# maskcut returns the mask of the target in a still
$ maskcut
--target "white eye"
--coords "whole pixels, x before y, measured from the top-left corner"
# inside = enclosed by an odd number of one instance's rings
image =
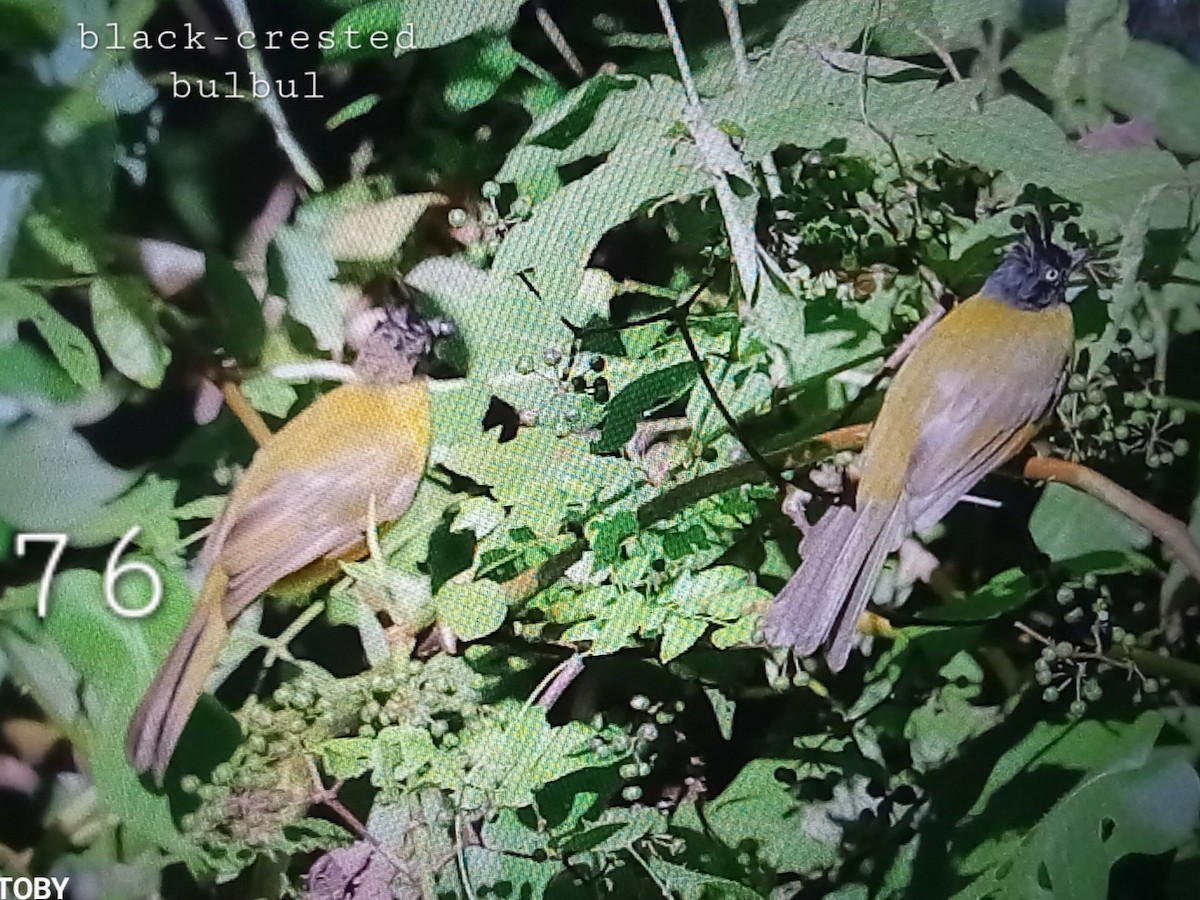
[[[1045,270],[1043,277],[1046,282],[1053,283],[1057,283],[1061,275],[1061,270],[1054,268],[1049,268]]]

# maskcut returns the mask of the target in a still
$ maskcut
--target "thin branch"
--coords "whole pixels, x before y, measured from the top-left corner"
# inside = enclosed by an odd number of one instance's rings
[[[399,873],[410,883],[414,882],[412,874],[407,866],[386,848],[338,798],[337,791],[340,783],[336,782],[332,788],[325,788],[318,768],[313,758],[305,756],[314,785],[313,803],[325,806],[340,817],[345,825],[351,829],[358,837],[368,843]]]
[[[670,9],[669,0],[657,0],[658,5],[677,65],[688,104],[694,107],[699,107],[700,99],[673,14]]]
[[[949,52],[931,37],[921,30],[913,28],[913,32],[919,39],[926,43],[947,69],[954,81],[961,82],[965,80]]]
[[[256,45],[246,51],[250,69],[256,72],[270,86],[267,96],[260,98],[262,111],[275,132],[277,142],[291,163],[296,173],[312,191],[321,191],[324,187],[322,179],[289,128],[285,115],[274,90],[274,84],[261,53]],[[254,26],[245,0],[223,0],[238,32],[254,33]]]
[[[586,71],[561,30],[541,2],[536,2],[534,6],[535,15],[540,26],[556,50],[576,76],[582,80],[586,78]]]
[[[584,671],[584,662],[580,656],[576,655],[566,660],[552,671],[552,676],[548,683],[542,682],[545,689],[537,701],[540,706],[547,711],[553,708],[562,695],[570,685]]]
[[[720,0],[720,5],[725,19],[739,84],[748,84],[752,78],[752,73],[741,24],[737,0]],[[768,151],[760,161],[769,196],[774,200],[783,197],[782,182],[772,154]]]
[[[708,372],[704,361],[692,337],[686,322],[687,310],[698,295],[699,290],[682,306],[678,324],[683,340],[699,376],[715,407],[725,421],[731,432],[754,462],[760,466],[777,489],[785,494],[789,486],[779,473],[771,466],[752,442],[745,438],[736,420],[722,399]]]
[[[272,433],[259,413],[249,403],[239,384],[233,381],[226,380],[221,383],[221,390],[228,407],[241,422],[258,447],[264,447],[271,439]]]

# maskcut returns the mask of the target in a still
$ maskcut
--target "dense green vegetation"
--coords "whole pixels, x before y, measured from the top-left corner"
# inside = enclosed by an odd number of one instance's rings
[[[626,3],[308,0],[298,4],[159,4],[149,0],[0,0],[0,573],[1,750],[42,779],[28,792],[0,784],[16,813],[0,825],[0,870],[91,874],[99,897],[130,897],[161,893],[182,898],[219,879],[235,897],[310,891],[312,897],[1052,898],[1193,897],[1200,859],[1196,640],[1197,351],[1200,347],[1200,73],[1173,49],[1130,37],[1118,0],[1069,0],[1063,18],[1023,16],[1014,0],[698,0]],[[1037,209],[1057,219],[1061,237],[1098,254],[1072,301],[1079,341],[1075,374],[1045,437],[1052,454],[1100,473],[1137,496],[1121,500],[1021,477],[1020,465],[979,487],[999,508],[966,504],[903,549],[877,590],[873,631],[842,674],[758,642],[760,613],[797,564],[798,529],[781,510],[781,478],[809,493],[814,515],[851,455],[819,436],[873,416],[882,362],[942,294],[970,296]],[[394,297],[397,275],[458,328],[436,362],[432,462],[413,509],[333,585],[252,608],[225,652],[222,688],[196,712],[162,792],[133,775],[123,752],[129,715],[188,613],[194,592],[185,577],[199,537],[254,449],[240,421],[213,401],[219,371],[276,427],[331,384],[320,363],[340,354],[364,298]],[[80,49],[80,24],[159,34],[203,13],[210,33],[335,30],[332,48],[250,52],[212,43],[203,51]],[[138,526],[120,561],[148,563],[162,578],[163,605],[146,619],[120,619],[102,601],[113,546]],[[15,534],[67,534],[44,622],[36,614],[44,544],[17,558]],[[247,96],[246,68],[307,87],[312,70],[323,97],[282,101]],[[411,21],[419,50],[349,46],[346,27],[389,30]],[[68,737],[76,758],[30,751],[30,716]],[[145,601],[150,581],[133,574],[117,582],[127,607]],[[215,77],[224,91],[239,70],[241,95],[201,100]],[[458,654],[438,653],[434,622],[458,636]],[[1128,517],[1156,509],[1153,533]]]

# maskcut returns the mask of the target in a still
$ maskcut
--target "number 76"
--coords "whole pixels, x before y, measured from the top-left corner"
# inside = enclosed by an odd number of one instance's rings
[[[156,610],[162,600],[163,590],[161,578],[157,571],[146,562],[132,561],[118,564],[119,557],[140,531],[140,526],[132,526],[115,546],[109,557],[104,573],[103,590],[106,602],[115,613],[124,618],[141,618]],[[15,536],[15,556],[23,558],[29,545],[35,543],[48,543],[52,545],[48,562],[40,582],[37,603],[37,614],[39,619],[46,619],[51,585],[57,566],[68,543],[68,536],[60,533],[20,533]],[[151,586],[151,596],[145,607],[131,608],[122,605],[115,594],[116,583],[121,577],[138,572],[148,578]]]

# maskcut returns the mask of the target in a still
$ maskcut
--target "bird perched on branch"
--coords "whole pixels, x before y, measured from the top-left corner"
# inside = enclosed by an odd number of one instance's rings
[[[1035,225],[1009,252],[978,293],[945,315],[904,361],[885,397],[861,457],[858,485],[851,503],[831,507],[800,543],[801,565],[774,600],[764,621],[767,642],[808,656],[826,644],[828,665],[836,672],[847,662],[857,628],[886,559],[913,531],[926,529],[947,514],[981,478],[1019,453],[1032,439],[1061,394],[1074,348],[1073,318],[1065,300],[1068,278],[1083,262],[1083,253],[1071,254],[1052,242],[1051,226],[1045,221],[1040,232]]]
[[[335,572],[337,560],[360,555],[373,496],[379,522],[397,520],[410,506],[424,471],[430,443],[430,398],[425,379],[414,374],[419,359],[430,350],[433,338],[449,333],[447,322],[418,320],[406,306],[379,312],[376,326],[361,342],[353,366],[359,380],[335,387],[291,420],[261,447],[229,497],[197,560],[208,572],[192,615],[133,716],[125,748],[131,765],[139,772],[151,771],[160,783],[178,741],[225,644],[232,621],[262,593],[289,576],[322,566]]]

